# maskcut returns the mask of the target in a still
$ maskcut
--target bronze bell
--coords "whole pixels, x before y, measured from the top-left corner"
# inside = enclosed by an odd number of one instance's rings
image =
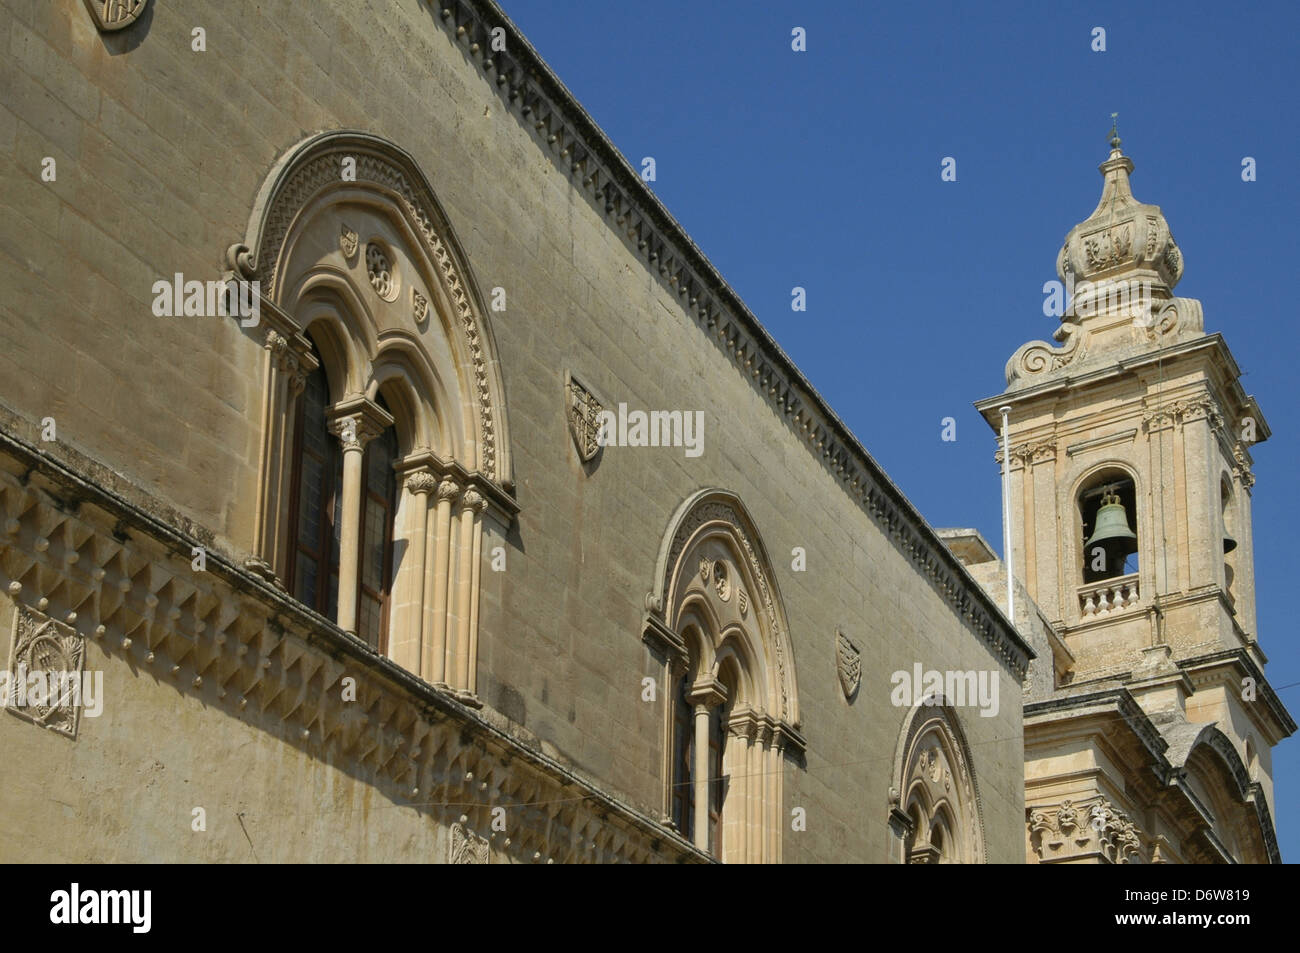
[[[1125,557],[1138,551],[1136,535],[1129,527],[1126,511],[1117,494],[1108,486],[1096,515],[1094,531],[1085,544],[1085,553],[1090,554],[1095,547],[1100,546],[1106,553],[1107,575],[1117,575],[1123,565]]]
[[[1237,542],[1234,538],[1230,536],[1226,526],[1226,520],[1221,518],[1221,525],[1223,541],[1223,550],[1224,554],[1229,553],[1237,547]]]

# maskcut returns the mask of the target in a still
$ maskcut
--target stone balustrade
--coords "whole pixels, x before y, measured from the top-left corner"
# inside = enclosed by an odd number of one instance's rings
[[[1088,584],[1079,588],[1078,592],[1081,614],[1085,617],[1101,615],[1126,609],[1136,604],[1139,600],[1139,585],[1137,572]]]

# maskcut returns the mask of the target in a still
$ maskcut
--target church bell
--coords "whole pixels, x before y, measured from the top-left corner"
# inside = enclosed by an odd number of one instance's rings
[[[1226,522],[1221,516],[1221,524],[1223,543],[1223,552],[1226,554],[1234,550],[1238,545],[1236,540],[1230,536],[1226,526]]]
[[[1126,511],[1118,496],[1108,487],[1102,498],[1102,504],[1097,511],[1094,532],[1085,544],[1086,553],[1091,554],[1094,548],[1099,546],[1105,551],[1108,574],[1118,574],[1125,557],[1138,551],[1137,537],[1129,527]]]

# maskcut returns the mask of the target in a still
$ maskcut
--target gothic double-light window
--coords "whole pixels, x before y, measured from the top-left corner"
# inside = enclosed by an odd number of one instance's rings
[[[486,520],[504,537],[515,514],[507,426],[497,352],[482,300],[444,213],[414,158],[391,143],[363,133],[340,131],[309,137],[280,161],[260,191],[245,243],[232,246],[226,258],[234,274],[260,283],[260,323],[243,331],[258,336],[266,351],[259,485],[252,556],[245,565],[371,647],[425,680],[476,705],[479,597]],[[341,179],[337,171],[345,160],[356,176]]]
[[[663,684],[673,688],[665,694],[663,751],[664,809],[676,830],[699,848],[729,862],[780,862],[782,843],[782,794],[787,761],[801,759],[804,743],[798,729],[798,704],[793,655],[775,578],[752,520],[734,495],[717,489],[698,492],[679,507],[661,547],[644,637],[663,659]]]
[[[929,697],[917,703],[905,717],[897,745],[891,789],[890,827],[895,838],[894,861],[902,863],[981,863],[984,858],[983,822],[969,747],[955,711],[943,697]]]

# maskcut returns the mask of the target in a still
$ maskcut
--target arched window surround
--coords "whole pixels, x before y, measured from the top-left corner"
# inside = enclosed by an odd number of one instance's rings
[[[1143,596],[1153,592],[1156,565],[1163,556],[1153,548],[1153,522],[1157,517],[1151,513],[1149,490],[1136,467],[1128,461],[1113,458],[1090,462],[1081,470],[1075,470],[1072,477],[1061,484],[1059,506],[1069,530],[1060,534],[1060,557],[1066,596],[1065,616],[1072,622],[1086,621],[1101,613],[1102,590],[1111,581],[1106,579],[1087,581],[1085,574],[1085,545],[1087,538],[1082,521],[1081,498],[1084,493],[1112,479],[1129,481],[1133,484],[1134,508],[1127,515],[1137,539],[1138,569],[1132,585],[1118,592],[1113,590],[1105,592],[1106,612],[1114,608],[1113,602],[1119,600],[1121,609],[1139,605]]]
[[[986,855],[982,807],[970,748],[956,710],[941,696],[917,701],[905,714],[897,743],[891,776],[889,825],[894,839],[891,860],[898,863],[984,863]]]
[[[491,325],[466,259],[428,182],[411,156],[390,142],[362,132],[341,131],[312,136],[291,149],[273,168],[257,198],[244,240],[227,251],[228,277],[259,282],[260,321],[244,330],[265,348],[259,493],[250,568],[276,582],[286,570],[292,438],[298,391],[317,362],[310,349],[315,341],[334,402],[330,410],[331,427],[344,445],[345,464],[352,441],[360,452],[374,435],[394,427],[399,451],[388,655],[400,665],[476,704],[478,588],[485,520],[505,534],[516,513],[504,393]],[[391,259],[392,281],[381,290],[367,267],[367,251],[372,243]],[[339,626],[355,633],[357,607],[339,602]],[[344,516],[344,532],[352,531],[351,548],[359,546],[360,517]],[[359,567],[342,556],[343,570],[355,575]],[[360,492],[353,489],[353,504],[361,510]]]
[[[686,499],[671,518],[657,558],[654,587],[647,595],[647,613],[643,636],[663,661],[665,685],[676,686],[687,679],[690,713],[676,711],[677,692],[669,692],[664,709],[664,815],[674,817],[674,787],[683,774],[676,765],[684,746],[679,727],[690,723],[693,737],[685,740],[692,753],[690,780],[696,820],[690,827],[697,848],[711,850],[708,829],[700,824],[711,805],[707,786],[718,781],[722,799],[718,821],[721,845],[713,844],[717,857],[728,862],[780,862],[782,847],[785,761],[801,759],[805,744],[800,732],[794,658],[785,613],[772,566],[751,517],[735,493],[707,488]],[[700,753],[713,717],[721,717],[724,729],[721,779],[711,775]]]

